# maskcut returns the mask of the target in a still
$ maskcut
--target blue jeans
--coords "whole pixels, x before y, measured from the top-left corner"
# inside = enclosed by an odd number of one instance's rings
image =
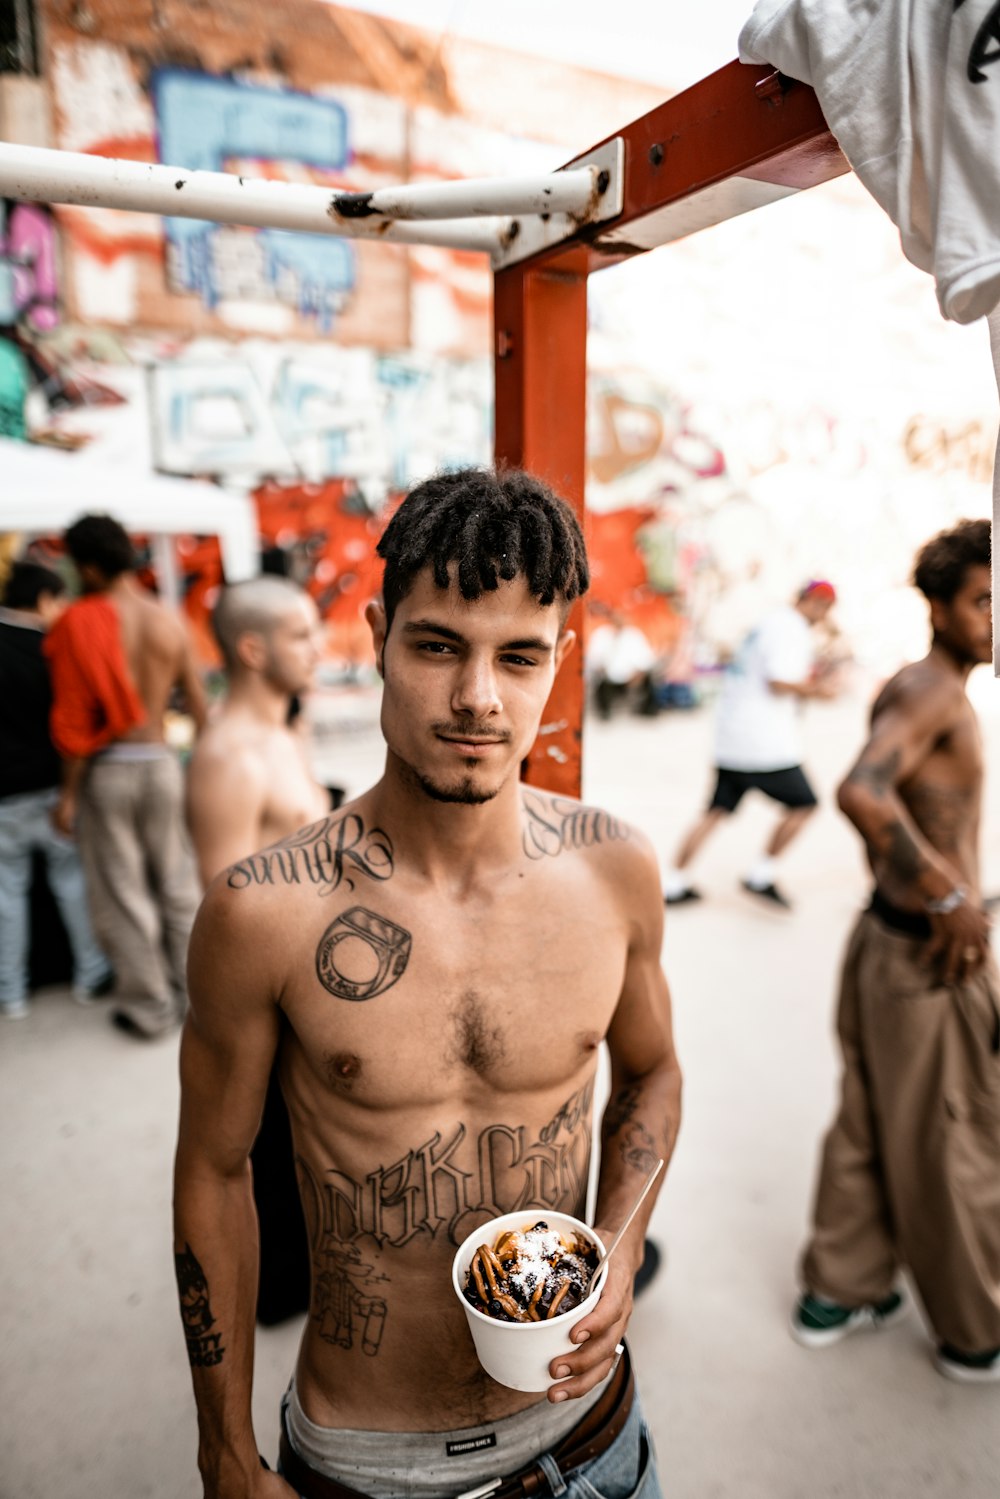
[[[84,874],[75,842],[58,834],[49,817],[59,793],[53,788],[0,798],[0,1006],[16,1005],[25,999],[28,985],[29,907],[32,850],[39,849],[45,856],[48,881],[68,935],[73,957],[73,985],[89,988],[99,983],[108,974],[108,961],[94,938],[88,911]]]
[[[644,1418],[637,1392],[627,1422],[611,1446],[591,1462],[575,1469],[563,1479],[548,1453],[538,1459],[549,1475],[549,1492],[553,1499],[662,1499],[652,1438]]]

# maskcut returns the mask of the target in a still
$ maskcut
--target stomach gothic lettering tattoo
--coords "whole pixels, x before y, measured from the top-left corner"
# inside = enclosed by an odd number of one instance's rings
[[[575,1213],[583,1206],[590,1159],[590,1110],[594,1084],[590,1081],[563,1104],[552,1119],[539,1130],[493,1122],[474,1135],[460,1122],[446,1137],[440,1130],[393,1162],[377,1164],[362,1178],[333,1167],[323,1170],[300,1155],[297,1161],[300,1188],[317,1277],[325,1270],[328,1253],[341,1253],[339,1246],[366,1243],[374,1250],[402,1249],[415,1240],[443,1240],[457,1247],[476,1226],[509,1212],[540,1213],[547,1209]]]

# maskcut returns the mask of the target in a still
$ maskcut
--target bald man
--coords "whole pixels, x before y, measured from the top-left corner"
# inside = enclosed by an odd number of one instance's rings
[[[222,707],[199,741],[190,764],[187,795],[188,820],[204,886],[220,871],[324,816],[330,810],[329,794],[318,785],[306,761],[301,740],[289,727],[291,700],[310,686],[318,659],[319,618],[313,600],[292,581],[276,576],[264,576],[225,588],[213,614],[213,626],[225,664],[229,691]]]
[[[276,576],[262,576],[224,589],[211,621],[227,668],[228,691],[224,703],[199,741],[191,761],[187,794],[188,822],[204,886],[229,865],[251,869],[245,861],[260,848],[293,836],[298,829],[327,816],[331,794],[318,785],[307,763],[300,736],[288,726],[293,698],[310,687],[318,657],[319,620],[313,600],[292,581]],[[296,1181],[289,1118],[275,1075],[271,1075],[260,1130],[252,1151],[255,1201],[260,1225],[260,1269],[256,1317],[267,1326],[307,1310],[309,1291],[308,1245]]]

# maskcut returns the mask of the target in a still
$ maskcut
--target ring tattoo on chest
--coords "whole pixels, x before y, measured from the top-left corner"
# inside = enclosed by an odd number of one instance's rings
[[[323,986],[335,997],[351,1001],[364,1001],[383,993],[398,981],[407,967],[412,947],[412,937],[408,931],[385,918],[361,906],[355,906],[340,914],[326,929],[318,945],[316,956],[316,974]]]

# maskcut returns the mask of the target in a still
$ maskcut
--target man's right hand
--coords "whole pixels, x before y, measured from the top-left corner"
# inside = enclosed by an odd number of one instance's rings
[[[254,1499],[298,1499],[297,1493],[282,1476],[276,1473],[262,1469],[260,1480],[254,1492]]]
[[[227,1499],[238,1494],[240,1499],[298,1499],[297,1493],[282,1476],[264,1467],[263,1460],[258,1471],[247,1481],[249,1486],[244,1487],[242,1483],[236,1488],[222,1482],[203,1478],[203,1489],[204,1499]]]
[[[62,791],[51,812],[51,822],[55,829],[66,838],[71,838],[75,837],[76,811],[76,803],[75,798],[70,792]]]
[[[990,935],[990,919],[986,913],[965,901],[949,913],[931,915],[932,936],[925,951],[926,962],[937,969],[943,982],[948,985],[968,979],[983,966],[989,951]]]

